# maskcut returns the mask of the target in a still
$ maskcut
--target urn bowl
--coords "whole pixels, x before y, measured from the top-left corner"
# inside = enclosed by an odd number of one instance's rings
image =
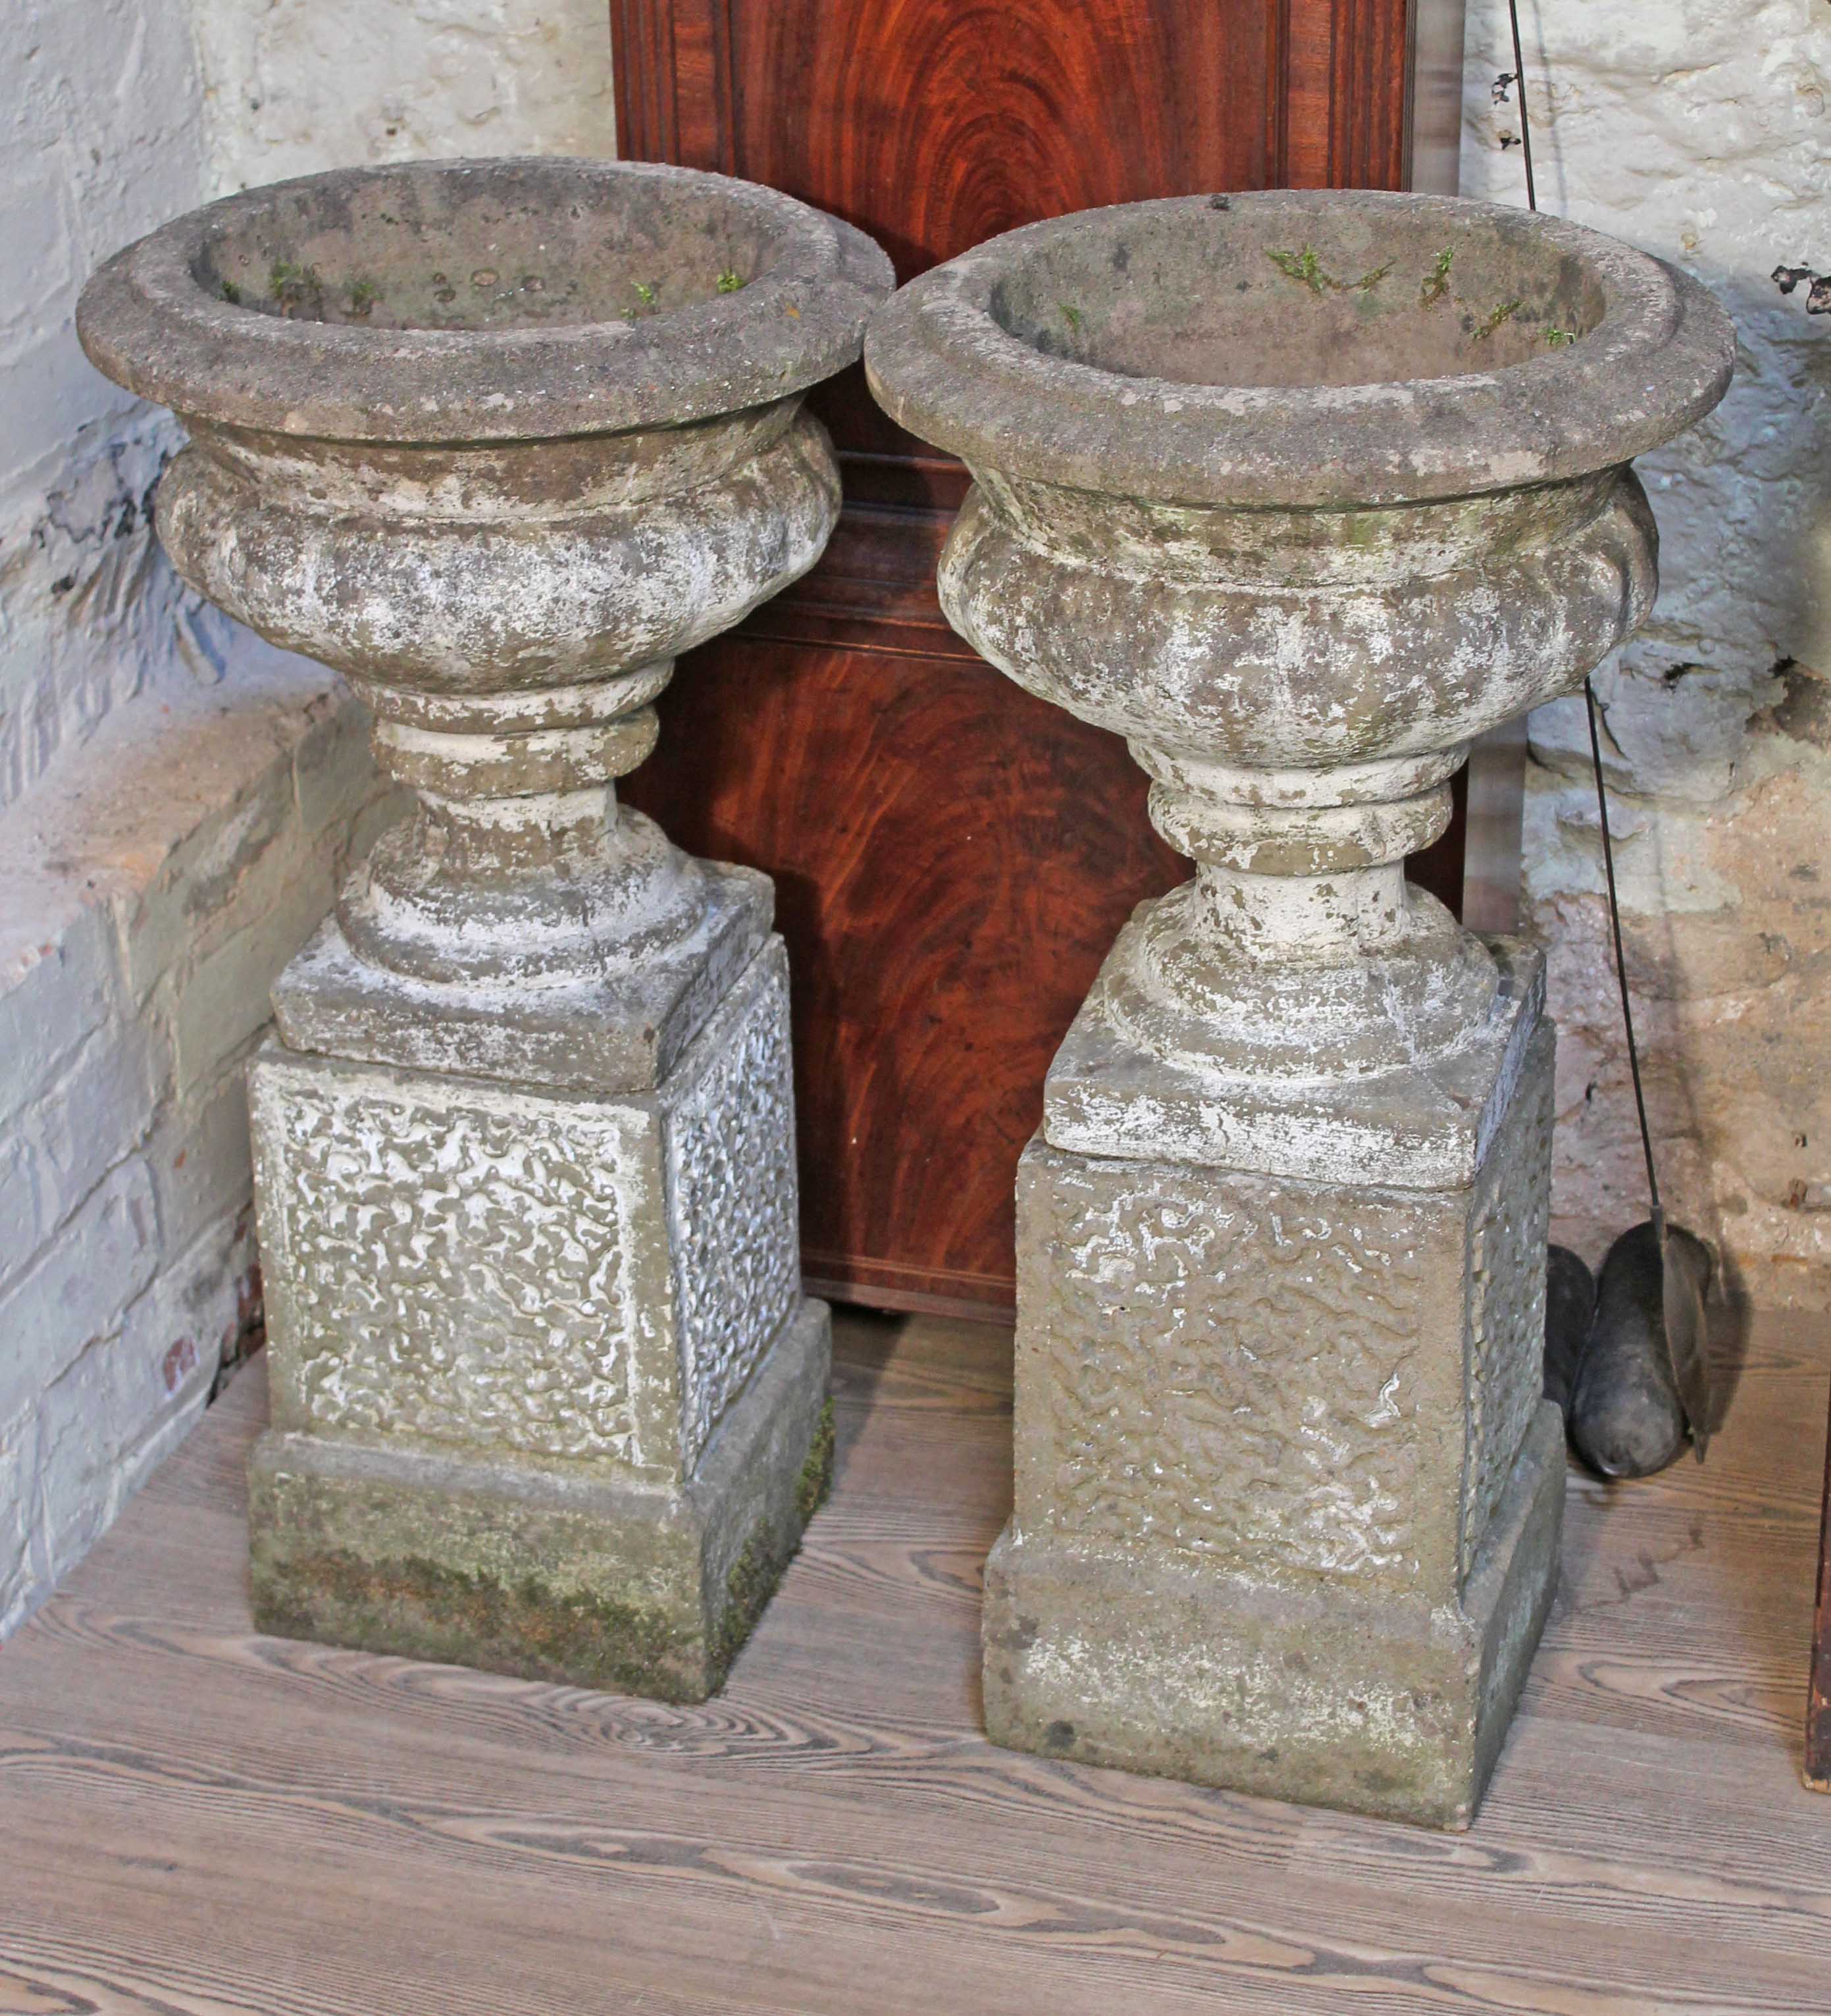
[[[911,283],[875,319],[865,351],[872,388],[896,420],[967,463],[976,481],[941,565],[943,606],[962,635],[1013,680],[1124,736],[1153,780],[1152,818],[1198,873],[1129,926],[1089,1003],[1127,1044],[1222,1077],[1312,1078],[1391,1072],[1466,1042],[1493,1010],[1498,977],[1492,955],[1402,877],[1402,859],[1446,827],[1451,779],[1476,735],[1576,686],[1649,608],[1656,587],[1656,530],[1629,462],[1709,412],[1728,382],[1732,331],[1711,295],[1685,274],[1588,229],[1500,206],[1376,192],[1277,192],[1142,203],[1058,218],[998,237]]]
[[[78,308],[78,334],[100,369],[182,416],[192,440],[160,486],[159,530],[181,573],[203,593],[273,641],[336,666],[374,710],[380,758],[421,801],[339,895],[340,922],[358,957],[434,985],[579,984],[704,934],[711,874],[614,800],[613,780],[647,754],[674,655],[727,628],[813,564],[836,520],[839,486],[829,442],[800,404],[805,390],[856,358],[867,314],[890,288],[889,262],[862,233],[775,192],[717,176],[653,164],[535,158],[414,164],[333,172],[246,193],[185,216],[120,253],[91,280]]]

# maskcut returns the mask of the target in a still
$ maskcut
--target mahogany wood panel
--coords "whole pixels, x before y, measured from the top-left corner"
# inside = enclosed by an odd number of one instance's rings
[[[1039,1122],[1045,1067],[1139,891],[1167,887],[1187,871],[1148,824],[1146,781],[1117,736],[1059,733],[1056,711],[993,672],[947,628],[933,602],[932,567],[939,527],[932,514],[849,513],[826,567],[804,589],[762,611],[744,638],[692,655],[663,703],[664,741],[691,751],[690,765],[649,764],[625,781],[627,794],[693,852],[761,867],[776,880],[779,923],[791,947],[798,1123],[804,1149],[803,1264],[811,1278],[863,1298],[1006,1309],[1012,1299],[1013,1175],[1021,1147]],[[899,590],[872,574],[915,549],[925,563]]]
[[[1292,187],[1401,188],[1409,185],[1413,0],[1283,0],[1279,185]]]
[[[814,397],[840,452],[849,506],[831,553],[815,574],[732,636],[685,659],[662,707],[662,742],[625,793],[694,851],[751,862],[776,875],[795,983],[806,1267],[827,1288],[883,1303],[1009,1311],[1013,1164],[1039,1113],[1041,1073],[1113,935],[1134,905],[1187,872],[1144,820],[1145,783],[1117,740],[1025,697],[980,664],[946,628],[933,595],[933,566],[966,473],[894,427],[871,401],[855,368]],[[903,280],[1002,230],[1075,209],[1167,194],[1293,183],[1401,185],[1407,172],[1412,0],[611,0],[622,151],[736,174],[774,185],[858,223],[888,248]],[[1452,837],[1420,874],[1453,902],[1461,887],[1460,844]]]
[[[1761,1315],[1711,1458],[1626,1487],[1572,1478],[1559,1597],[1477,1827],[1450,1837],[995,1749],[979,1716],[980,1567],[1010,1504],[1009,1352],[982,1327],[841,1316],[836,1334],[836,1483],[720,1697],[681,1708],[258,1636],[247,1612],[244,1462],[264,1410],[257,1359],[37,1616],[0,1650],[0,2011],[29,2016],[1802,2016],[1826,2009],[1831,1838],[1825,1805],[1797,1783],[1798,1686],[1816,1534],[1824,1361],[1816,1317]]]

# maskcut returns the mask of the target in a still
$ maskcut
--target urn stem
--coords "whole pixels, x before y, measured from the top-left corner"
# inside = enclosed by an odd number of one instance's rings
[[[1264,960],[1351,959],[1395,945],[1410,928],[1403,861],[1310,875],[1269,875],[1202,862],[1196,871],[1202,898],[1195,915],[1218,955]]]

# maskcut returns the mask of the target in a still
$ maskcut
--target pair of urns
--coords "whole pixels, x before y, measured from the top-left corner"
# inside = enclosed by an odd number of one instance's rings
[[[1535,1643],[1556,1568],[1562,1431],[1539,1395],[1552,1039],[1536,952],[1472,935],[1403,879],[1404,857],[1441,833],[1471,739],[1579,682],[1651,604],[1656,538],[1630,460],[1707,412],[1727,384],[1731,332],[1706,291],[1660,263],[1565,222],[1444,199],[1357,192],[1193,196],[1058,218],[995,239],[905,287],[858,231],[754,185],[655,165],[527,159],[345,171],[227,199],[129,247],[90,283],[78,329],[103,370],[185,418],[192,442],[161,486],[160,531],[188,581],[269,639],[336,666],[372,710],[381,764],[415,794],[274,988],[276,1028],[250,1078],[274,1419],[252,1462],[254,1589],[261,1623],[290,1633],[692,1700],[719,1685],[826,1487],[828,1319],[800,1287],[786,965],[766,877],[685,857],[613,788],[649,751],[674,656],[723,631],[816,562],[841,508],[838,469],[804,393],[858,357],[894,419],[966,461],[975,481],[941,565],[949,620],[1009,676],[1128,740],[1152,780],[1151,818],[1196,873],[1127,925],[1056,1060],[1020,1179],[1016,1509],[987,1567],[984,1676],[991,1733],[1017,1746],[1454,1826],[1473,1814]]]

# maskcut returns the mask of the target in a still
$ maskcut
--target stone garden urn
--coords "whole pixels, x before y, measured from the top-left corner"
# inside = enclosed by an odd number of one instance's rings
[[[664,166],[531,158],[341,171],[232,196],[160,229],[112,259],[85,290],[78,333],[100,369],[182,416],[192,439],[160,486],[159,531],[186,581],[266,638],[336,666],[372,709],[379,760],[418,800],[338,893],[335,914],[275,988],[278,1037],[254,1060],[250,1083],[274,1419],[252,1462],[254,1582],[258,1621],[284,1633],[686,1699],[716,1687],[825,1487],[827,1312],[800,1293],[784,956],[764,876],[688,859],[613,788],[648,754],[675,654],[721,632],[813,564],[835,523],[840,489],[829,444],[802,394],[857,356],[866,315],[890,286],[888,261],[860,232],[770,190]]]
[[[1152,780],[1151,818],[1195,873],[1124,928],[1048,1075],[1043,1121],[1020,1168],[1016,1503],[987,1571],[984,1688],[990,1732],[1007,1744],[1445,1825],[1467,1824],[1498,1748],[1545,1615],[1556,1571],[1564,1474],[1560,1417],[1540,1398],[1553,1043],[1538,952],[1514,940],[1476,938],[1402,871],[1451,819],[1451,779],[1482,732],[1580,683],[1645,615],[1655,594],[1657,532],[1630,462],[1709,412],[1728,382],[1732,331],[1706,290],[1660,262],[1568,222],[1450,199],[1361,193],[1269,193],[1146,203],[1063,218],[1002,236],[916,280],[875,319],[866,362],[876,397],[903,426],[965,459],[976,479],[940,570],[949,620],[993,664],[1032,692],[1122,736]]]

